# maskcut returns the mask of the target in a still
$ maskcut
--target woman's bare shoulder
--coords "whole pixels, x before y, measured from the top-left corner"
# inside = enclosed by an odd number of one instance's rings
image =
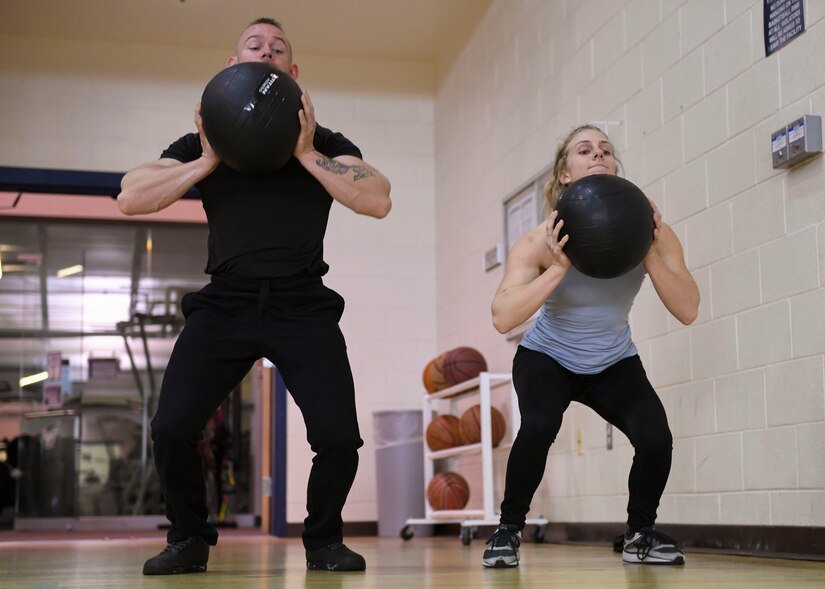
[[[552,262],[552,255],[547,245],[547,220],[528,231],[520,237],[513,246],[511,256],[516,257],[523,263],[531,266],[535,266],[540,269],[546,269]]]

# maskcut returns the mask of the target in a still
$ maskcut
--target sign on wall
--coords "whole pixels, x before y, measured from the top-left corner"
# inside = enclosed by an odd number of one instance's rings
[[[764,0],[764,36],[766,57],[770,55],[804,32],[805,28],[804,19],[803,0]]]
[[[537,211],[536,196],[536,192],[535,187],[531,185],[510,199],[505,202],[505,217],[506,227],[507,251],[509,252],[512,247],[519,237],[535,227],[539,222]]]

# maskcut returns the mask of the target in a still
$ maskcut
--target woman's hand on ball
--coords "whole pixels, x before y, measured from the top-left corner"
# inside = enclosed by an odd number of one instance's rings
[[[662,215],[659,211],[659,207],[651,199],[647,199],[653,212],[653,241],[650,245],[650,248],[647,252],[648,257],[652,253],[658,251],[657,247],[659,244],[659,235],[661,234],[662,224]]]
[[[655,246],[659,236],[661,227],[662,217],[656,205],[653,200],[649,199],[648,198],[652,211],[654,223],[653,238],[653,246]]]
[[[307,92],[303,91],[301,98],[303,107],[298,113],[300,124],[300,131],[293,154],[296,158],[300,158],[301,154],[314,150],[314,146],[313,141],[316,128],[316,122],[314,112],[314,107]]]
[[[569,239],[569,234],[559,239],[559,233],[565,221],[558,219],[558,211],[554,210],[548,216],[546,224],[546,243],[553,256],[553,264],[557,265],[566,270],[571,266],[571,262],[562,249]]]

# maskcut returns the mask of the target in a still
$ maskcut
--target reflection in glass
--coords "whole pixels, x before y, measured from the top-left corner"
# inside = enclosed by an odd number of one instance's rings
[[[38,220],[0,220],[0,256],[4,268],[0,283],[0,527],[7,526],[16,518],[149,515],[163,515],[164,508],[152,461],[149,423],[154,413],[165,366],[183,322],[178,304],[185,293],[200,289],[209,279],[204,273],[208,230],[204,225],[131,223],[80,223]],[[210,488],[212,520],[229,523],[232,514],[251,512],[250,432],[252,427],[252,395],[248,377],[214,416],[206,439],[207,483]],[[20,377],[47,371],[48,379],[21,387]]]
[[[27,517],[72,517],[76,515],[77,471],[77,445],[79,437],[79,416],[76,410],[58,410],[54,411],[30,411],[23,414],[20,436],[16,440],[16,464],[18,471],[18,514]]]

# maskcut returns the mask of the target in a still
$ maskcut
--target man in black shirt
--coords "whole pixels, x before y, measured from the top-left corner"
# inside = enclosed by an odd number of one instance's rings
[[[299,119],[301,131],[291,159],[281,170],[261,175],[242,175],[222,163],[205,137],[198,105],[194,116],[197,131],[173,142],[157,159],[125,174],[117,205],[127,215],[152,213],[171,205],[195,185],[200,193],[209,224],[207,272],[212,281],[200,291],[185,295],[180,306],[187,322],[176,343],[164,375],[157,411],[152,422],[154,457],[171,524],[165,549],[144,564],[143,574],[168,574],[206,571],[209,547],[217,543],[217,530],[208,522],[202,463],[195,446],[209,417],[260,357],[270,358],[277,366],[303,416],[314,457],[307,488],[307,516],[302,537],[309,569],[344,571],[365,569],[365,560],[343,544],[341,512],[358,468],[358,448],[363,445],[357,422],[352,375],[339,322],[345,304],[341,296],[323,285],[322,278],[329,268],[323,259],[323,239],[333,199],[359,214],[383,219],[391,208],[389,181],[378,171],[364,162],[357,147],[342,135],[317,125],[311,99],[304,91]],[[244,30],[228,63],[264,61],[298,79],[298,66],[292,62],[292,49],[281,25],[272,19],[258,19]]]

